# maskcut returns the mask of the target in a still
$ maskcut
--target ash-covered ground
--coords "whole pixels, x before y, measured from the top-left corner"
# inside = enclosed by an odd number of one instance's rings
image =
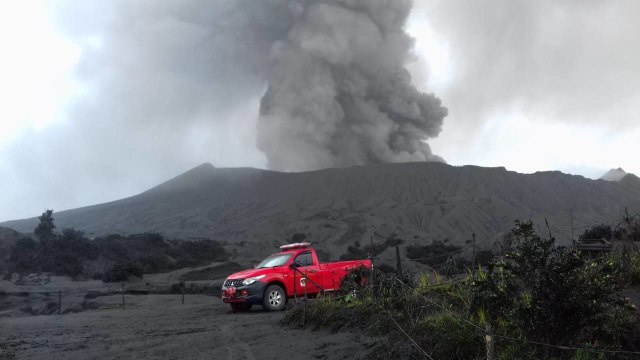
[[[7,280],[0,281],[0,287],[3,292],[0,296],[0,359],[128,359],[151,358],[174,359],[280,359],[284,358],[333,359],[361,358],[365,356],[367,347],[372,340],[354,333],[301,330],[293,329],[279,323],[285,312],[266,312],[260,307],[254,307],[249,313],[233,314],[218,296],[220,280],[186,282],[187,289],[213,289],[214,294],[186,294],[184,305],[181,294],[161,293],[185,275],[186,269],[170,273],[150,275],[126,283],[125,310],[121,307],[122,295],[117,293],[123,284],[105,284],[99,281],[74,282],[64,277],[48,276],[33,276],[17,284]],[[58,291],[62,291],[62,315],[57,315]]]

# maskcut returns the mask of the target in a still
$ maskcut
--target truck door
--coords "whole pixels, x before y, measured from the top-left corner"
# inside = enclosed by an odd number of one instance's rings
[[[296,282],[295,287],[297,296],[304,296],[306,286],[307,294],[316,294],[322,290],[319,286],[322,286],[321,279],[321,273],[318,265],[313,263],[313,259],[310,251],[299,254],[294,260],[294,264],[296,264],[299,272],[295,272],[295,276]],[[308,282],[306,278],[310,279]]]

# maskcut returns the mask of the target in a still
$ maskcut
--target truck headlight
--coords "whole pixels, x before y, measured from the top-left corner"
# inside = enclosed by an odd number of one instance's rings
[[[265,274],[254,277],[248,278],[243,280],[242,285],[246,286],[254,283],[260,279],[264,278],[266,276],[264,275]]]

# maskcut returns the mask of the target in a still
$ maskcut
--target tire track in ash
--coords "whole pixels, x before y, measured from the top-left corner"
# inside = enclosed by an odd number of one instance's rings
[[[238,326],[237,320],[236,316],[228,317],[233,320],[229,321],[223,320],[222,323],[217,325],[224,340],[225,346],[228,354],[227,360],[254,360],[256,359],[255,355],[247,343],[239,338],[234,329]]]

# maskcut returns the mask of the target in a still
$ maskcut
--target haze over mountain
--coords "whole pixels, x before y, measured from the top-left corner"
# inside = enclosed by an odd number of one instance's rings
[[[203,164],[138,195],[107,203],[54,213],[58,229],[73,227],[93,236],[115,233],[159,232],[170,237],[183,238],[206,237],[234,244],[242,242],[255,244],[257,252],[268,252],[298,233],[307,234],[307,239],[338,256],[348,245],[357,241],[368,242],[373,234],[376,241],[382,241],[391,235],[400,238],[407,244],[415,242],[428,243],[435,239],[449,239],[451,244],[463,245],[476,233],[479,246],[488,248],[513,225],[514,219],[531,219],[542,228],[547,218],[552,233],[561,245],[571,242],[571,211],[573,215],[575,238],[586,225],[619,220],[625,207],[632,213],[640,212],[640,179],[631,174],[619,182],[592,180],[559,172],[541,172],[533,174],[521,174],[501,168],[485,168],[473,166],[456,167],[440,163],[423,162],[349,167],[296,173],[287,173],[247,168],[216,168],[210,164]],[[37,218],[4,222],[0,225],[24,232],[31,232],[37,222]]]
[[[612,169],[610,170],[601,177],[600,178],[601,180],[612,181],[619,181],[621,180],[629,174],[626,172],[621,168],[616,168],[618,169]]]

